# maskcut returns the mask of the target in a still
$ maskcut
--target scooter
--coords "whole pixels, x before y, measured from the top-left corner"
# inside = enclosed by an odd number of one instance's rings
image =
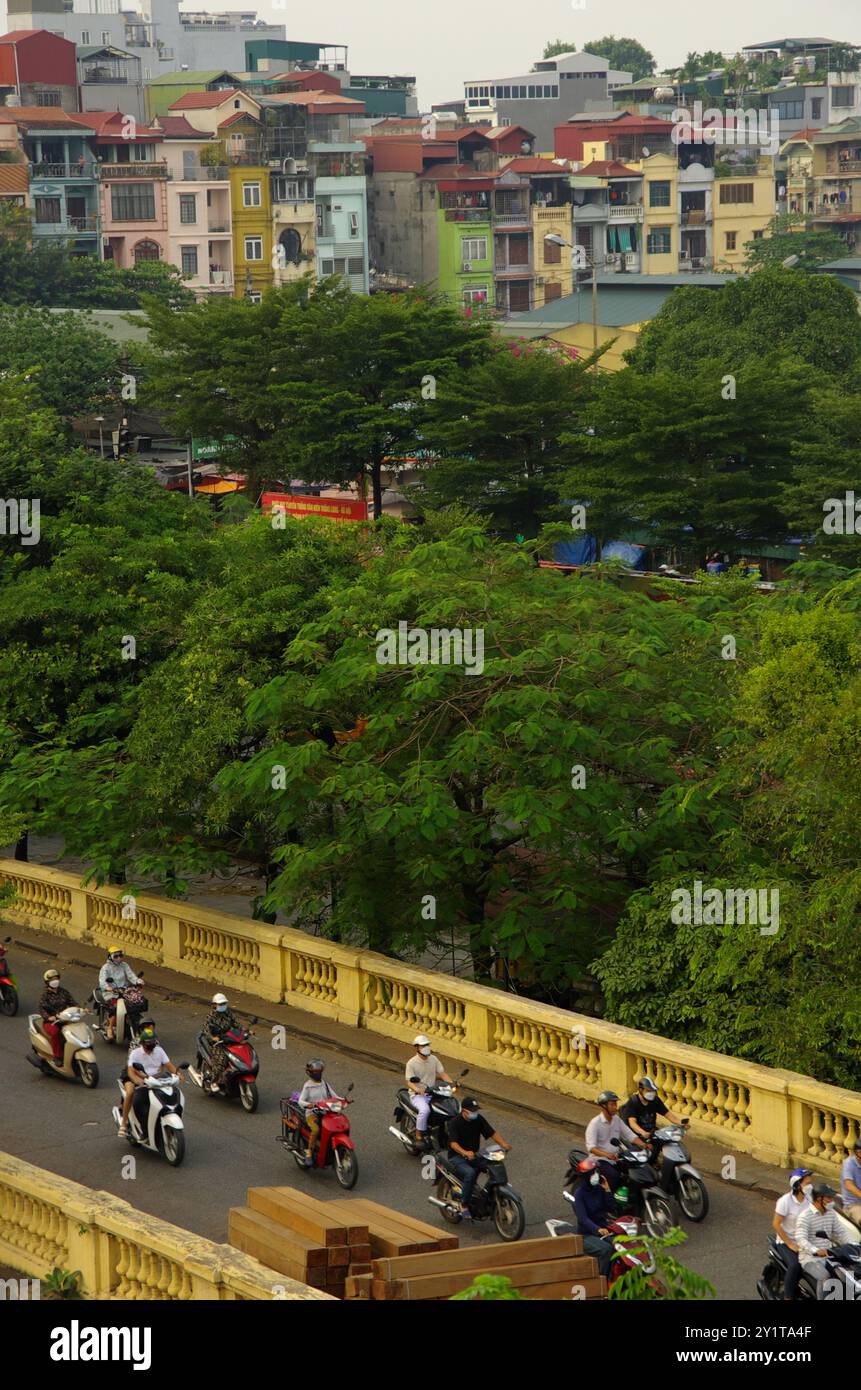
[[[861,1301],[861,1244],[849,1243],[831,1247],[823,1259],[829,1283],[824,1289],[817,1286],[816,1279],[802,1269],[796,1298],[801,1301]],[[786,1245],[778,1241],[776,1233],[770,1233],[768,1245],[768,1260],[757,1283],[758,1296],[765,1301],[782,1301],[784,1281],[787,1269]],[[823,1239],[823,1248],[832,1244],[824,1232],[816,1232]]]
[[[683,1214],[692,1222],[698,1223],[704,1220],[709,1211],[709,1196],[703,1179],[691,1163],[691,1156],[684,1142],[686,1126],[667,1125],[653,1130],[650,1158],[656,1169],[659,1187],[666,1193],[675,1198]]]
[[[107,1043],[127,1044],[131,1046],[138,1046],[140,1028],[148,1007],[148,1002],[143,993],[143,973],[141,973],[139,986],[128,986],[118,991],[115,1015],[116,1022],[113,1036],[109,1031],[108,1025],[111,1017],[110,1007],[98,988],[94,990],[91,999],[97,1014],[97,1028]],[[108,976],[107,984],[112,987],[114,981]]]
[[[6,953],[5,945],[13,939],[9,935],[0,946],[0,1012],[11,1018],[17,1013],[19,1001],[17,984],[9,969]]]
[[[641,1234],[639,1221],[633,1216],[622,1215],[608,1221],[607,1229],[613,1237],[618,1237],[613,1242],[614,1251],[607,1277],[608,1288],[613,1285],[620,1276],[632,1268],[642,1268],[645,1275],[654,1275],[656,1268],[655,1260],[645,1241],[634,1243]],[[569,1221],[557,1219],[547,1219],[544,1224],[550,1236],[555,1237],[578,1233],[578,1225]],[[574,1195],[563,1188],[563,1198],[574,1206]],[[656,1281],[652,1281],[652,1287],[657,1291],[661,1285]]]
[[[613,1194],[621,1213],[637,1217],[651,1237],[658,1237],[668,1232],[674,1224],[670,1204],[659,1186],[655,1169],[650,1165],[648,1150],[621,1143],[620,1139],[611,1139],[611,1145],[619,1150],[619,1169],[624,1174],[625,1184],[617,1189]],[[577,1169],[577,1163],[589,1157],[585,1150],[572,1149],[568,1156],[569,1166],[565,1184],[566,1190],[573,1191],[581,1176]]]
[[[525,1227],[525,1213],[522,1198],[509,1184],[505,1162],[505,1151],[498,1147],[482,1150],[478,1155],[480,1174],[469,1201],[469,1212],[474,1220],[492,1219],[500,1239],[504,1241],[514,1241],[520,1238]],[[461,1200],[462,1184],[445,1153],[436,1154],[436,1184],[440,1196],[429,1196],[428,1201],[440,1209],[444,1220],[450,1224],[456,1225],[462,1222]]]
[[[449,1121],[459,1114],[459,1106],[453,1095],[457,1085],[469,1072],[469,1068],[464,1068],[454,1085],[443,1084],[428,1089],[427,1093],[430,1098],[430,1111],[428,1127],[424,1139],[418,1140],[416,1127],[417,1115],[410,1102],[411,1091],[407,1085],[398,1089],[394,1117],[397,1123],[389,1126],[389,1132],[401,1141],[408,1153],[417,1156],[432,1149],[441,1150],[447,1145],[446,1127]],[[410,1077],[412,1081],[418,1083],[419,1077]]]
[[[45,1074],[56,1074],[73,1080],[79,1078],[87,1088],[98,1086],[99,1070],[93,1048],[93,1037],[90,1029],[83,1020],[87,1010],[75,1005],[68,1007],[57,1015],[56,1022],[60,1025],[63,1044],[62,1056],[58,1059],[54,1057],[52,1040],[45,1031],[41,1014],[28,1015],[28,1028],[31,1052],[26,1059]]]
[[[321,1120],[320,1131],[315,1157],[309,1165],[306,1156],[310,1134],[302,1107],[298,1105],[299,1091],[281,1100],[282,1130],[277,1138],[287,1152],[291,1153],[301,1169],[334,1167],[337,1182],[348,1191],[355,1186],[358,1176],[358,1164],[354,1142],[350,1135],[350,1121],[343,1112],[350,1102],[349,1093],[354,1089],[351,1082],[344,1097],[334,1096],[318,1102],[312,1107]]]
[[[227,1072],[217,1091],[213,1092],[211,1058],[213,1044],[205,1033],[198,1034],[196,1065],[189,1068],[189,1074],[196,1085],[207,1093],[228,1096],[238,1095],[244,1110],[251,1114],[257,1110],[259,1098],[256,1082],[259,1066],[257,1053],[250,1041],[251,1034],[248,1028],[241,1026],[225,1033],[221,1041],[227,1052]],[[250,1025],[257,1023],[257,1017],[250,1019]]]
[[[163,1155],[171,1166],[178,1167],[183,1161],[185,1154],[185,1143],[183,1118],[184,1102],[180,1077],[169,1073],[166,1077],[148,1077],[145,1083],[136,1088],[129,1115],[128,1138],[130,1145]],[[117,1127],[121,1124],[122,1104],[111,1109]],[[124,1083],[118,1078],[119,1093],[124,1097]],[[187,1070],[189,1063],[179,1063],[179,1070]]]

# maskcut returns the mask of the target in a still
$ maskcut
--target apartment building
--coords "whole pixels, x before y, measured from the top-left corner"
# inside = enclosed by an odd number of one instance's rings
[[[168,165],[160,150],[162,132],[156,128],[140,127],[121,112],[92,112],[86,118],[94,130],[93,142],[96,154],[99,183],[102,258],[126,269],[148,261],[169,260],[168,219]]]
[[[18,151],[28,171],[30,204],[33,210],[33,237],[69,243],[73,254],[98,257],[100,253],[99,224],[100,172],[91,147],[97,128],[85,117],[66,113],[59,107],[32,107],[16,106],[0,108],[0,146]]]
[[[855,252],[861,242],[861,118],[854,117],[818,131],[807,131],[791,138],[781,149],[787,163],[787,211],[811,217],[813,225],[821,228],[830,227],[842,236],[850,253]]]
[[[146,123],[144,90],[139,56],[108,45],[98,46],[82,46],[77,49],[77,65],[81,111],[121,111],[142,124]]]
[[[78,110],[78,79],[74,44],[45,30],[19,29],[4,34],[0,25],[0,106],[11,104],[43,108],[54,107],[70,113]]]
[[[487,122],[493,126],[520,124],[534,132],[536,152],[543,153],[554,151],[554,129],[577,113],[612,108],[612,91],[618,86],[631,81],[631,74],[612,71],[606,59],[587,53],[569,53],[536,62],[528,73],[511,77],[471,79],[464,84],[466,118],[468,122]]]
[[[181,270],[188,286],[200,298],[231,293],[233,289],[233,254],[231,192],[229,175],[220,143],[216,136],[196,130],[185,116],[162,116],[156,120],[168,169],[167,206],[168,260]]]

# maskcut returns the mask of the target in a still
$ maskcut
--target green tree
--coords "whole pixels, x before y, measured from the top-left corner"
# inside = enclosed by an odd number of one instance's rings
[[[40,399],[65,419],[103,409],[120,397],[120,351],[116,344],[98,329],[84,315],[73,313],[55,314],[39,307],[0,307],[0,372],[22,373],[34,382]]]
[[[847,250],[846,244],[835,229],[816,227],[811,217],[789,213],[777,215],[770,220],[765,236],[744,243],[746,270],[751,271],[766,267],[778,267],[791,257],[798,257],[797,270],[809,270],[846,256]]]
[[[451,1296],[449,1301],[525,1301],[519,1290],[513,1286],[511,1279],[505,1276],[488,1274],[475,1275],[470,1285],[463,1290]]]
[[[581,51],[605,58],[612,69],[631,72],[633,82],[640,78],[653,75],[655,71],[655,60],[652,54],[634,38],[619,38],[609,35],[581,46],[575,43],[566,43],[560,40],[548,42],[544,49],[543,58],[547,59],[562,53]]]
[[[841,379],[853,370],[861,355],[861,325],[853,292],[831,275],[809,275],[798,269],[769,268],[729,281],[718,290],[686,286],[674,291],[643,330],[635,347],[625,357],[639,374],[664,370],[688,372],[706,363],[731,374],[745,361],[761,362],[767,353],[782,352],[833,378]]]
[[[632,1267],[624,1272],[609,1289],[608,1298],[617,1301],[687,1301],[702,1300],[715,1297],[716,1291],[711,1283],[685,1266],[670,1253],[671,1249],[685,1242],[688,1237],[680,1228],[674,1228],[659,1238],[622,1236],[616,1238],[619,1243],[630,1247],[639,1257],[642,1251],[648,1252],[646,1262]]]

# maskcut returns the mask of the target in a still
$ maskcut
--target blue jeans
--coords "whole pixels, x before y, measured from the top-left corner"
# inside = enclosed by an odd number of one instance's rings
[[[597,1261],[600,1274],[606,1277],[608,1275],[614,1251],[613,1243],[609,1239],[586,1234],[583,1238],[583,1246],[585,1254],[595,1257]]]
[[[482,1170],[481,1160],[477,1158],[472,1161],[448,1151],[448,1163],[451,1170],[462,1184],[462,1191],[461,1200],[464,1205],[468,1206],[479,1174]]]
[[[790,1299],[795,1298],[802,1271],[797,1252],[785,1246],[781,1252],[785,1257],[787,1265],[787,1271],[785,1277],[783,1291],[784,1297]]]

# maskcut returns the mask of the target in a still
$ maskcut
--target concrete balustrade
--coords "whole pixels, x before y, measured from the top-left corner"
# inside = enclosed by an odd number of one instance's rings
[[[554,1007],[305,934],[182,903],[146,896],[136,898],[134,918],[123,917],[123,888],[83,889],[74,874],[2,859],[0,881],[15,888],[16,902],[2,911],[6,918],[104,947],[119,939],[130,954],[224,987],[234,986],[261,997],[406,1042],[418,1031],[428,1032],[447,1056],[587,1101],[606,1086],[625,1096],[644,1072],[654,1077],[672,1111],[690,1117],[693,1134],[769,1162],[791,1166],[802,1163],[832,1176],[861,1131],[861,1095],[789,1071],[773,1069]]]
[[[0,1264],[31,1278],[44,1278],[54,1268],[81,1272],[84,1295],[99,1300],[207,1300],[230,1301],[267,1300],[330,1300],[330,1296],[266,1268],[256,1260],[227,1245],[219,1245],[141,1211],[106,1192],[94,1190],[0,1152]]]

